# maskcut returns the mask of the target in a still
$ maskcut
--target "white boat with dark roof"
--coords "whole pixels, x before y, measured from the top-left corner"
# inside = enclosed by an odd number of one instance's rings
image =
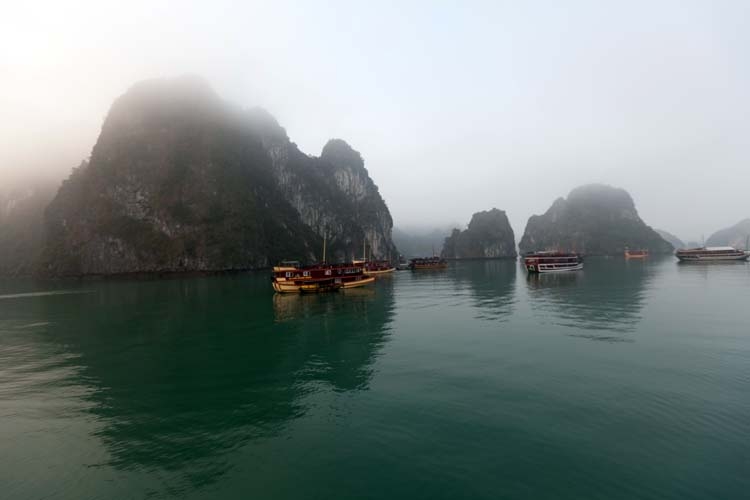
[[[721,247],[705,247],[686,249],[680,249],[675,252],[675,256],[681,261],[686,262],[703,262],[726,261],[737,261],[746,260],[750,257],[750,253],[730,246],[723,246]]]
[[[544,251],[531,253],[524,255],[524,266],[529,273],[553,273],[573,271],[579,270],[583,268],[583,259],[579,254],[575,253],[552,251]]]

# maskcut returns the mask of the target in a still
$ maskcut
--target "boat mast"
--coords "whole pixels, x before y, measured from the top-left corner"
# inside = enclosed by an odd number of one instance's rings
[[[323,251],[323,262],[325,265],[326,261],[326,247],[327,231],[324,231]]]

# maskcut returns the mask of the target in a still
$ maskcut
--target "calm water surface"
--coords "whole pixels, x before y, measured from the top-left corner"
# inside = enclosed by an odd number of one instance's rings
[[[14,499],[233,498],[473,498],[730,499],[750,496],[750,269],[748,265],[679,265],[670,257],[642,262],[590,258],[583,273],[530,277],[513,261],[462,262],[443,272],[401,273],[379,280],[375,287],[322,296],[280,296],[272,294],[267,274],[165,280],[64,283],[0,281],[0,497]]]

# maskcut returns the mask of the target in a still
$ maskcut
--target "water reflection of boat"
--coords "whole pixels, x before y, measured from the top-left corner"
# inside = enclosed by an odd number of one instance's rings
[[[600,340],[615,341],[630,341],[624,334],[634,330],[641,318],[641,311],[645,302],[646,289],[654,274],[656,267],[652,265],[629,265],[627,260],[589,258],[587,262],[587,270],[579,273],[545,274],[528,274],[527,281],[530,304],[537,317],[572,329],[570,335]]]
[[[515,260],[478,260],[474,261],[458,261],[454,268],[454,277],[459,284],[468,284],[471,298],[475,304],[478,319],[501,320],[507,318],[513,311],[515,300],[515,293],[517,269]]]

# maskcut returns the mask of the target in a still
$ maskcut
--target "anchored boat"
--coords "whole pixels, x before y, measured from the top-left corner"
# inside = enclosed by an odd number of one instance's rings
[[[687,249],[680,249],[675,252],[675,256],[681,261],[686,262],[706,262],[729,261],[737,261],[746,260],[750,257],[750,253],[742,250],[735,249],[734,247],[727,246],[725,247],[706,247]]]
[[[365,275],[370,276],[391,273],[395,271],[395,267],[391,265],[390,261],[385,260],[377,261],[355,260],[353,263],[356,265],[361,266]]]
[[[446,260],[439,257],[429,257],[427,258],[415,258],[410,260],[409,265],[409,269],[413,270],[444,269],[448,267],[448,264]]]
[[[301,266],[293,261],[286,261],[273,268],[272,286],[275,291],[281,293],[319,293],[359,287],[375,282],[375,277],[365,275],[363,268],[352,263],[344,264],[320,264],[309,266]]]
[[[624,253],[625,259],[643,259],[647,258],[649,254],[648,250],[643,249],[639,250],[631,250],[626,247]]]
[[[353,261],[354,264],[363,267],[364,273],[366,275],[371,276],[390,273],[394,272],[396,268],[391,264],[390,260],[372,260],[372,245],[370,248],[370,259],[367,255],[367,244],[366,239],[363,239],[363,254],[362,259],[357,259]]]
[[[583,267],[583,259],[579,254],[571,253],[547,251],[541,252],[534,252],[524,256],[524,266],[529,273],[554,273],[581,270]]]

